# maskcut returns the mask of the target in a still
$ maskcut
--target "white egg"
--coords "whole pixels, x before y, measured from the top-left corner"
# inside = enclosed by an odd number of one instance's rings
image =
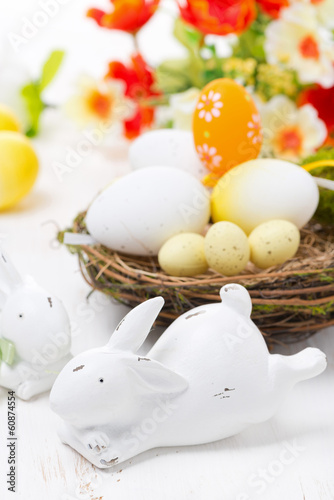
[[[275,159],[256,159],[244,163],[230,170],[219,180],[212,193],[212,217],[214,222],[225,220],[237,224],[248,234],[258,225],[269,220],[276,219],[288,220],[301,229],[312,217],[317,207],[319,199],[319,190],[313,177],[301,167],[286,161]]]
[[[199,159],[195,149],[192,132],[188,131],[168,129],[162,129],[160,130],[150,131],[142,135],[133,142],[129,150],[129,160],[131,165],[134,170],[157,165],[179,168],[190,173],[200,180],[209,173]]]
[[[104,190],[93,202],[89,208],[86,217],[87,228],[92,237],[100,243],[116,251],[136,255],[157,255],[161,247],[170,237],[183,232],[202,233],[210,217],[210,196],[205,187],[193,176],[186,172],[172,167],[150,167],[133,172],[121,178]]]

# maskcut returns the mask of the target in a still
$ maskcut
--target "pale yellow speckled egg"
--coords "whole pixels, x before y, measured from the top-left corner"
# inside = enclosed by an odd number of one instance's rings
[[[158,258],[160,266],[167,274],[180,277],[193,276],[207,272],[208,266],[205,256],[204,247],[204,237],[198,234],[192,233],[183,233],[174,236],[167,240],[161,248],[158,255]]]
[[[227,276],[238,275],[246,266],[249,260],[250,254],[250,250],[247,236],[241,228],[235,224],[227,221],[222,221],[211,226],[205,238],[205,242],[204,246],[206,259],[210,267],[217,272]]]
[[[248,238],[251,251],[251,261],[258,267],[263,269],[273,266],[282,264],[295,255],[298,249],[300,241],[300,234],[298,228],[291,222],[284,220],[272,220],[261,224],[252,231]]]

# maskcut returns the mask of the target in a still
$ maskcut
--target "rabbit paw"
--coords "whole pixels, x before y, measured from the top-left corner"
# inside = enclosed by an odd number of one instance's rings
[[[97,432],[99,433],[94,433],[88,436],[88,439],[85,441],[88,441],[87,447],[95,454],[99,454],[107,449],[110,443],[110,441],[108,437],[105,433],[101,432]]]
[[[298,370],[303,370],[309,372],[312,377],[316,376],[323,372],[327,366],[327,362],[326,355],[322,351],[317,348],[309,348],[311,347],[305,349],[296,355],[298,362],[297,366]]]
[[[34,384],[33,384],[29,381],[25,381],[20,384],[17,389],[16,393],[19,398],[23,400],[27,400],[31,399],[31,397],[35,395]]]

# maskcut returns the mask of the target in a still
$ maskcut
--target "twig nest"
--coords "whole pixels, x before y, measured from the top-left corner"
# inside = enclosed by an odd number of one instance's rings
[[[268,344],[299,341],[323,328],[334,325],[334,233],[331,227],[313,223],[301,229],[301,242],[296,257],[278,266],[273,266],[264,271],[248,264],[246,273],[234,276],[232,281],[247,287],[252,297],[254,305],[252,315],[253,320],[265,335],[265,339]],[[82,245],[68,247],[70,251],[77,254],[82,275],[91,287],[100,291],[131,307],[159,294],[163,295],[166,304],[160,316],[159,324],[166,327],[183,312],[188,311],[193,307],[210,303],[214,294],[218,296],[220,288],[230,282],[231,278],[222,275],[210,270],[204,274],[186,278],[169,276],[159,267],[157,259],[149,257],[139,257],[113,251],[101,245],[92,246]],[[85,211],[76,217],[72,229],[73,233],[86,234]]]

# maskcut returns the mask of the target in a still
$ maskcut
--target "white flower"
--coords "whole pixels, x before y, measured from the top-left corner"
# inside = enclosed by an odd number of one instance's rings
[[[311,0],[311,2],[315,8],[317,12],[319,20],[323,25],[330,29],[334,29],[334,1],[332,0]]]
[[[292,0],[293,3],[299,3],[301,2],[313,5],[317,15],[319,22],[324,26],[330,29],[334,28],[334,0]]]
[[[299,79],[301,83],[318,83],[326,88],[333,86],[334,82],[334,43],[332,33],[324,27],[320,25],[317,19],[317,12],[313,5],[303,2],[296,2],[289,7],[282,10],[281,17],[277,20],[270,23],[266,30],[266,35],[265,48],[267,59],[270,64],[283,64],[297,72]]]
[[[213,117],[220,117],[220,110],[223,106],[223,102],[218,100],[221,98],[221,94],[216,92],[216,93],[212,90],[210,90],[208,95],[203,94],[200,101],[198,103],[196,108],[200,110],[198,115],[200,119],[204,118],[206,122],[211,122]]]
[[[127,99],[124,95],[124,83],[118,80],[107,81],[105,80],[96,80],[88,76],[84,76],[79,79],[78,84],[77,93],[66,103],[65,107],[68,114],[80,125],[85,125],[89,123],[104,122],[111,124],[124,120],[133,116],[134,110],[134,106],[131,100]]]
[[[192,122],[193,114],[195,110],[197,101],[200,93],[200,90],[196,88],[191,88],[184,92],[172,95],[169,100],[172,111],[174,124],[174,128],[185,130],[192,130]]]
[[[261,118],[259,114],[252,114],[252,121],[248,122],[248,128],[250,129],[247,134],[247,138],[251,138],[253,144],[260,143],[261,143],[262,139],[261,126]]]
[[[220,167],[220,164],[222,160],[221,156],[216,154],[218,150],[214,147],[209,147],[208,144],[203,144],[203,146],[197,146],[197,151],[201,161],[202,161],[209,170],[213,171]]]
[[[156,107],[156,109],[154,119],[154,128],[168,128],[170,123],[174,120],[173,113],[173,112],[170,105],[161,105]]]
[[[282,94],[274,97],[269,101],[259,106],[262,122],[263,141],[262,156],[272,156],[292,161],[298,161],[302,158],[311,154],[324,143],[327,135],[327,130],[325,124],[318,116],[317,112],[313,106],[309,104],[297,108],[294,102]]]

